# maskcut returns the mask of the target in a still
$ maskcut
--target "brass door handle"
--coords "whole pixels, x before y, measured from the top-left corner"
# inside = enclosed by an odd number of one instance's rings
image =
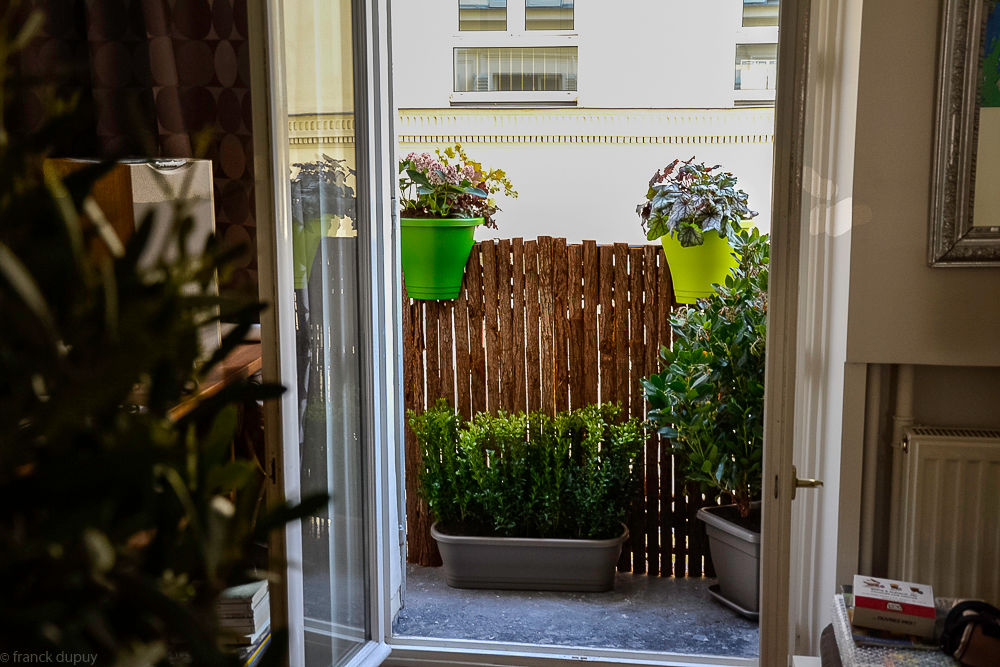
[[[814,488],[823,486],[823,480],[806,478],[804,479],[797,478],[797,469],[793,464],[792,469],[792,473],[794,481],[792,489],[791,498],[794,500],[796,496],[796,492],[797,488]]]

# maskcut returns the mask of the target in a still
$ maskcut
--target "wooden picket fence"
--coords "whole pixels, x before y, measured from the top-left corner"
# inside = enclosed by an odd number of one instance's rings
[[[452,301],[411,300],[404,294],[403,312],[405,407],[420,412],[443,396],[466,419],[479,412],[542,410],[547,413],[599,402],[618,402],[627,416],[644,417],[646,409],[639,379],[658,370],[658,347],[670,340],[669,318],[674,301],[669,272],[659,246],[599,245],[592,241],[568,245],[564,239],[541,236],[537,240],[507,239],[477,243],[469,259],[461,297]],[[674,464],[668,441],[652,436],[637,461],[643,483],[628,520],[631,535],[619,560],[619,570],[667,576],[713,576],[703,525],[695,519],[696,510],[707,503],[697,489],[685,485]],[[440,557],[429,533],[431,518],[416,488],[422,461],[414,433],[406,428],[406,472],[407,556],[410,563],[440,565]]]

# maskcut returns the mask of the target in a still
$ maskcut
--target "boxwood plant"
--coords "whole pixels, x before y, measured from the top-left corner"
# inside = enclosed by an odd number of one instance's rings
[[[637,481],[633,465],[644,439],[644,427],[638,419],[621,421],[619,408],[610,404],[588,406],[577,410],[561,412],[552,417],[541,414],[479,414],[464,424],[443,398],[421,415],[409,411],[409,421],[419,440],[423,456],[420,490],[441,530],[455,534],[518,537],[605,539],[619,536],[629,503],[635,494]]]
[[[675,454],[679,455],[687,479],[718,495],[730,496],[737,506],[741,517],[749,516],[752,501],[760,498],[762,461],[765,343],[766,335],[769,238],[755,230],[741,232],[735,237],[734,252],[740,258],[739,265],[710,298],[700,300],[696,306],[680,309],[670,320],[675,339],[672,348],[661,347],[661,372],[642,381],[649,408],[648,417],[661,434],[672,439]]]

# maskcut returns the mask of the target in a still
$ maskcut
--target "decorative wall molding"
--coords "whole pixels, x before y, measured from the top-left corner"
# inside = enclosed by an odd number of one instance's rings
[[[604,144],[626,145],[659,144],[693,145],[708,144],[772,144],[774,115],[771,108],[733,109],[628,110],[616,109],[449,109],[400,110],[397,122],[398,139],[401,145],[448,144]],[[289,119],[289,138],[292,145],[341,145],[354,143],[354,117],[342,114],[297,115]]]

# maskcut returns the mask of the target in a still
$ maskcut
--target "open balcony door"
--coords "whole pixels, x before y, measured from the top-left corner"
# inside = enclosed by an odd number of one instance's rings
[[[390,652],[387,640],[392,611],[399,606],[403,580],[397,476],[401,416],[399,316],[401,295],[393,229],[394,177],[392,119],[388,73],[387,0],[273,0],[247,3],[252,51],[251,66],[257,185],[257,218],[261,295],[272,307],[261,316],[265,377],[287,387],[280,402],[267,406],[266,421],[270,480],[269,500],[284,498],[293,502],[317,493],[329,494],[329,504],[306,520],[295,523],[271,540],[272,568],[286,575],[271,595],[273,624],[289,628],[289,661],[291,666],[380,664]]]
[[[481,664],[539,665],[562,664],[746,664],[743,660],[654,655],[610,650],[569,651],[553,647],[517,647],[434,640],[390,646],[392,614],[402,591],[400,460],[402,415],[399,326],[400,290],[394,230],[393,108],[389,80],[387,0],[280,0],[250,4],[255,131],[258,190],[258,241],[262,297],[275,306],[262,316],[265,376],[288,387],[281,403],[267,406],[271,498],[297,499],[315,489],[330,492],[333,500],[324,511],[274,537],[272,552],[288,573],[282,587],[272,595],[275,623],[287,622],[290,632],[289,665],[336,664]],[[810,3],[783,2],[781,10],[781,41],[776,109],[774,211],[766,427],[763,586],[760,665],[789,663],[789,564],[795,386],[806,86]],[[346,213],[343,191],[328,198],[323,230],[309,238],[299,199],[293,212],[290,181],[294,163],[325,161],[327,157],[355,172],[347,181],[353,190],[354,215]]]

